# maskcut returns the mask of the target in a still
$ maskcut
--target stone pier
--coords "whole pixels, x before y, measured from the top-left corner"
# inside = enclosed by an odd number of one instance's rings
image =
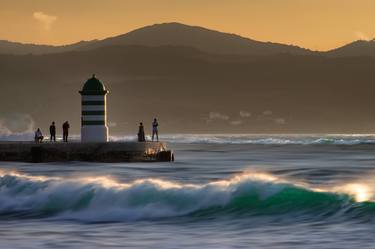
[[[31,162],[37,163],[46,162],[82,161],[95,162],[107,162],[111,163],[116,162],[131,162],[164,161],[173,161],[174,157],[172,151],[167,151],[165,143],[159,142],[114,142],[92,143],[82,143],[78,142],[64,143],[60,142],[56,143],[44,142],[46,143],[22,142],[0,142],[0,161],[8,161]]]

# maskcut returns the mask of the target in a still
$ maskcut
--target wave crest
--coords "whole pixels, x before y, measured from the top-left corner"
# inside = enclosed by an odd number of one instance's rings
[[[257,215],[266,214],[271,215],[289,213],[310,213],[314,215],[330,213],[355,208],[360,206],[362,211],[365,204],[366,212],[370,210],[373,214],[372,203],[357,203],[356,201],[366,201],[373,196],[367,191],[365,196],[360,190],[360,185],[353,185],[331,191],[310,188],[302,184],[285,181],[271,175],[263,174],[245,173],[226,180],[212,182],[205,184],[184,184],[158,179],[141,179],[128,183],[121,183],[108,177],[90,177],[70,179],[24,175],[13,172],[1,172],[0,177],[0,216],[18,217],[45,217],[59,219],[70,219],[86,221],[119,221],[162,218],[175,216],[196,215],[243,214]],[[359,193],[360,199],[356,199]]]
[[[167,135],[169,134],[159,137],[164,141],[172,143],[193,144],[249,144],[272,145],[345,145],[375,144],[375,136],[371,134],[364,135],[360,134],[324,135],[269,135],[235,134],[181,134]],[[112,136],[111,141],[129,141],[136,140],[136,136],[128,136],[116,137]]]

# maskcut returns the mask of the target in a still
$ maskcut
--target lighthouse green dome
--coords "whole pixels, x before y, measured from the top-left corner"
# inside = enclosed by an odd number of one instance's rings
[[[95,73],[91,78],[87,80],[83,87],[82,91],[80,91],[81,95],[103,95],[107,93],[108,92],[105,87],[103,83],[98,79],[95,77]]]

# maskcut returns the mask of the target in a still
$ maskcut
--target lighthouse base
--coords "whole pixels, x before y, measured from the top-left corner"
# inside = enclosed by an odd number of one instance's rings
[[[108,142],[108,127],[106,126],[101,125],[99,126],[92,125],[90,126],[83,126],[81,129],[81,142]]]

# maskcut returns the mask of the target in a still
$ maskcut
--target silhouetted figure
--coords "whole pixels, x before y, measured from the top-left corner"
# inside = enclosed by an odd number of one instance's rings
[[[55,122],[52,122],[52,123],[49,128],[50,132],[50,140],[52,143],[52,141],[56,142],[56,129]]]
[[[41,130],[38,128],[35,133],[35,141],[36,143],[40,143],[42,142],[44,137],[43,136]]]
[[[62,127],[63,129],[63,140],[64,142],[68,142],[68,137],[70,125],[69,124],[67,120],[66,122],[64,122]]]
[[[143,142],[147,141],[145,139],[145,135],[143,123],[141,122],[139,126],[138,137],[138,142]]]
[[[154,118],[154,121],[152,123],[152,141],[154,141],[154,136],[156,135],[157,142],[158,140],[159,142],[158,133],[158,123],[156,118]]]

